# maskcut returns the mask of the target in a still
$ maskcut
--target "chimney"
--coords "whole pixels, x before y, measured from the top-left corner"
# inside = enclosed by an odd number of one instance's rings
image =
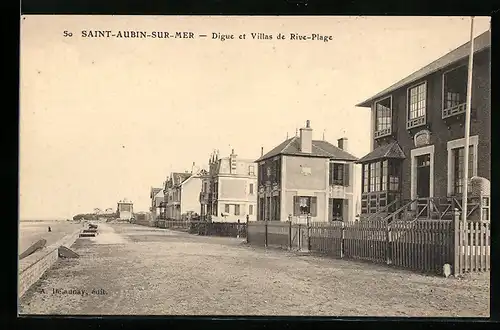
[[[261,147],[261,158],[264,154],[264,149],[265,148]]]
[[[348,139],[344,137],[345,138],[342,138],[338,139],[338,148],[339,148],[345,151],[348,151]]]
[[[308,119],[306,122],[306,127],[300,129],[300,151],[303,153],[311,153],[312,149],[312,130],[310,127],[310,122]]]

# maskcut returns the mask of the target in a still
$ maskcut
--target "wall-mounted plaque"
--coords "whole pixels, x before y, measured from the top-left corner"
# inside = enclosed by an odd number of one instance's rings
[[[301,166],[301,174],[305,175],[306,176],[310,175],[312,174],[311,169],[312,168],[306,167]]]
[[[430,143],[430,132],[427,130],[424,130],[417,132],[414,137],[414,141],[415,147],[420,147],[431,144]]]

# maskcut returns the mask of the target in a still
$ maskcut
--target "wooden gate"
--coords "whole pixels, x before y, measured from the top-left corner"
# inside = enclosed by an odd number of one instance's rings
[[[481,272],[490,270],[491,242],[491,223],[488,221],[468,221],[465,223],[462,221],[455,221],[455,263],[454,272],[459,275],[463,273],[472,272]]]

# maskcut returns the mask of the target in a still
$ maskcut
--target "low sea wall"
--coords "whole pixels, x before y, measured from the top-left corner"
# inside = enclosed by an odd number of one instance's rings
[[[21,298],[28,289],[39,280],[44,273],[58,260],[58,248],[61,246],[70,247],[78,238],[81,231],[81,228],[76,230],[71,234],[67,235],[57,242],[39,250],[27,257],[19,261],[19,271],[18,288],[19,298]]]

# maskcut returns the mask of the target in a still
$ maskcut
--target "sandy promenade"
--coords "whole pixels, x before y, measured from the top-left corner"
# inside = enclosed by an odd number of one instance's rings
[[[82,224],[65,221],[53,221],[31,222],[25,222],[21,221],[19,228],[19,249],[18,254],[22,253],[34,243],[41,239],[46,239],[46,246],[56,242],[65,236],[72,233],[75,230],[82,227]],[[51,228],[51,232],[48,232],[49,225]]]
[[[201,237],[163,229],[150,228],[127,224],[99,224],[100,233],[96,238],[79,239],[72,248],[82,256],[78,259],[60,259],[20,301],[20,313],[24,314],[161,315],[281,315],[362,316],[452,316],[489,317],[489,273],[460,280],[426,276],[373,264],[309,256],[299,256],[290,252],[249,247],[240,239],[216,237]]]

